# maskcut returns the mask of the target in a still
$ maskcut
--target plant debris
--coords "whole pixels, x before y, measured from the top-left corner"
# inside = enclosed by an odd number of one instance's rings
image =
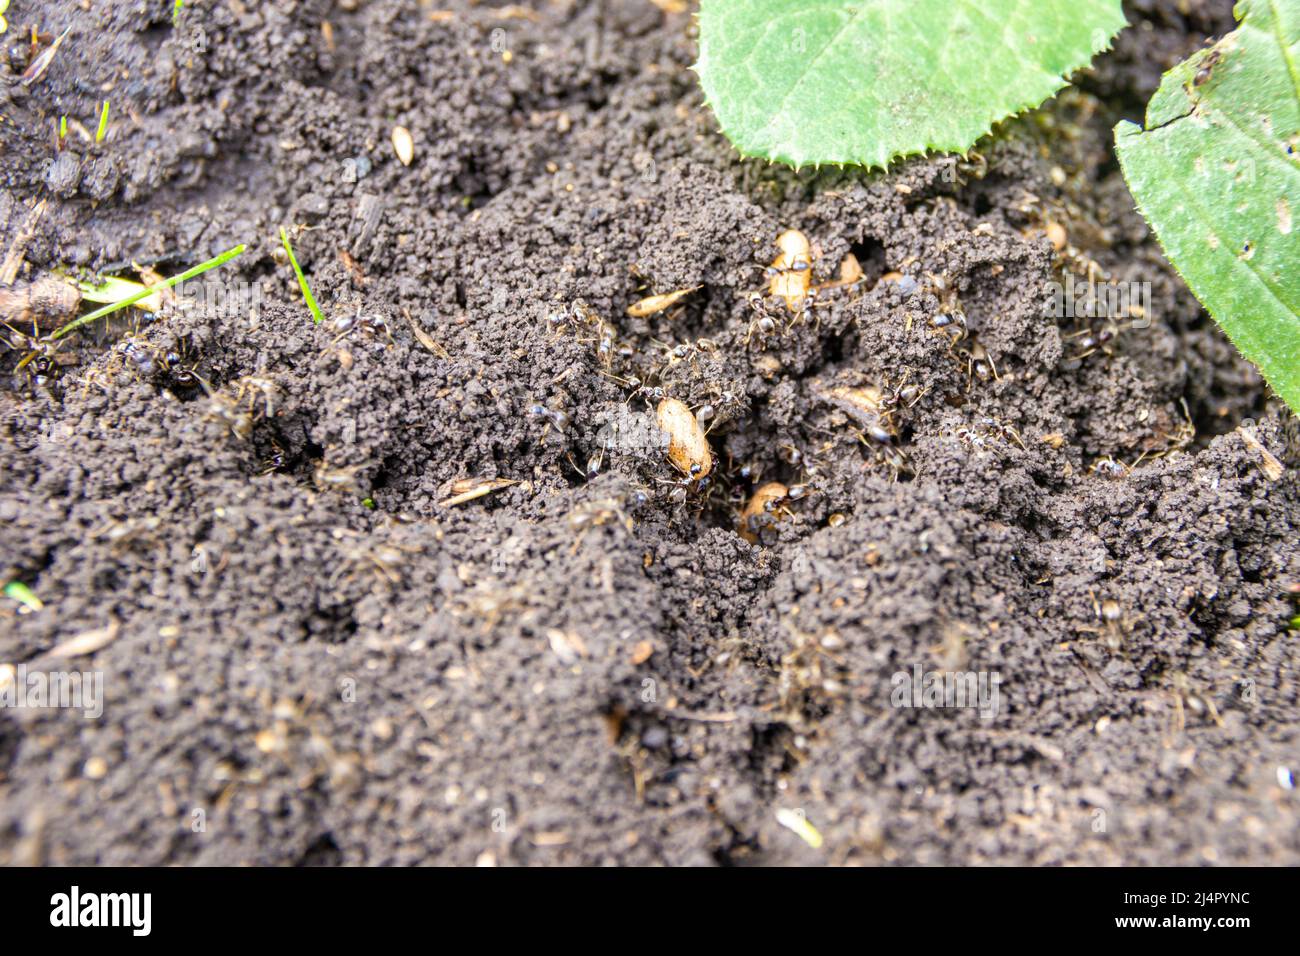
[[[516,480],[500,478],[491,479],[481,478],[467,478],[454,481],[450,488],[452,495],[438,502],[439,507],[452,507],[472,501],[496,491],[520,483]]]

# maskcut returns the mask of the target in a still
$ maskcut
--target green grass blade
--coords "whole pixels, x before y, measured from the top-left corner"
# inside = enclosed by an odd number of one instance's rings
[[[12,581],[5,585],[3,592],[5,596],[22,604],[33,611],[39,611],[45,606],[26,584],[18,581]]]
[[[110,105],[110,101],[106,99],[103,104],[98,127],[95,138],[96,143],[102,142],[106,136],[108,129]]]
[[[63,326],[51,334],[51,339],[58,339],[77,329],[132,305],[152,294],[193,278],[221,266],[243,253],[247,247],[242,244],[223,253],[216,257],[153,286],[143,288],[136,293],[118,301],[104,306]]]
[[[291,246],[286,230],[281,226],[280,233],[283,244],[293,270],[297,278],[301,291],[315,323],[321,323],[324,317],[310,289],[306,278],[299,265]]]

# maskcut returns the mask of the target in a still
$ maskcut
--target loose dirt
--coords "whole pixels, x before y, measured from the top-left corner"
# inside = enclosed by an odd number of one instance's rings
[[[1300,753],[1300,650],[1287,626],[1300,573],[1300,456],[1290,419],[1171,271],[1128,195],[1110,146],[1115,121],[1139,116],[1163,69],[1232,26],[1229,2],[1130,2],[1130,28],[1073,91],[1002,127],[967,157],[909,161],[888,172],[787,170],[738,158],[719,135],[693,79],[693,18],[657,2],[223,2],[173,3],[14,3],[0,73],[0,250],[11,250],[38,199],[48,203],[23,251],[19,284],[59,268],[126,275],[135,261],[169,275],[243,241],[246,254],[190,289],[194,302],[65,339],[59,356],[26,363],[24,343],[0,352],[0,580],[25,582],[45,607],[0,609],[0,663],[103,673],[104,710],[0,709],[0,862],[176,864],[1300,863],[1297,799],[1290,779]],[[716,461],[708,488],[688,487],[648,430],[659,390],[713,416],[706,424]],[[814,282],[829,283],[851,252],[864,279],[823,293],[801,318],[763,293],[778,234],[793,227],[812,241]],[[1090,274],[1151,285],[1147,322],[1052,317],[1047,283]],[[894,706],[915,672],[971,672],[999,694],[994,708]],[[897,397],[884,447],[830,390],[849,387]],[[771,480],[805,492],[778,505],[753,545],[736,532],[744,502]],[[70,34],[42,79],[24,88],[31,27]],[[327,319],[314,326],[281,248],[284,225]],[[106,96],[113,116],[107,141],[54,140],[62,114],[93,131]],[[666,311],[634,319],[625,310],[647,295],[694,289]],[[65,659],[50,652],[87,631],[98,650]],[[412,132],[413,162],[400,163],[390,137],[399,124]],[[512,482],[457,505],[447,500],[490,478]]]

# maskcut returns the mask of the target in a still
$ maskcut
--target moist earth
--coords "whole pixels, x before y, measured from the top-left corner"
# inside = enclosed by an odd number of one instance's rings
[[[1300,658],[1294,634],[1300,456],[1290,415],[1216,328],[1168,265],[1128,194],[1112,152],[1112,124],[1140,115],[1163,70],[1232,26],[1230,2],[1128,2],[1130,27],[1069,92],[997,129],[967,156],[914,159],[883,171],[786,169],[734,154],[696,89],[692,12],[679,2],[191,2],[90,2],[13,3],[0,66],[0,242],[20,287],[52,272],[133,276],[133,262],[170,275],[242,242],[244,255],[182,289],[182,299],[63,338],[57,353],[31,356],[30,321],[0,346],[0,580],[23,582],[44,606],[0,608],[0,663],[103,675],[102,716],[70,708],[0,708],[0,861],[11,864],[1203,864],[1300,862],[1294,770],[1300,744]],[[673,469],[651,422],[663,395],[702,409],[716,464],[705,488]],[[1150,285],[1149,306],[1115,320],[1055,316],[1048,284],[1092,277]],[[765,293],[778,235],[795,227],[813,243],[814,306],[799,313]],[[906,695],[926,673],[975,675],[987,706],[929,706]],[[67,38],[41,78],[26,87],[31,27]],[[883,445],[835,388],[891,403]],[[314,324],[278,237],[284,227],[325,317]],[[768,481],[792,492],[753,527],[738,516]],[[666,310],[634,318],[627,308],[647,296],[691,289]],[[415,155],[405,166],[390,143],[396,125],[411,131]],[[102,144],[92,134],[107,97],[112,121]],[[833,287],[850,253],[862,279]]]

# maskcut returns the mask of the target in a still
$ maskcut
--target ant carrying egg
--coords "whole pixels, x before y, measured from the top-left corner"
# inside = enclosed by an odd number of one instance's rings
[[[706,478],[713,469],[713,455],[707,437],[696,416],[686,404],[677,399],[665,398],[657,407],[656,416],[659,427],[668,437],[667,458],[684,475],[696,481]]]
[[[765,290],[751,293],[746,297],[754,316],[750,322],[745,341],[747,347],[757,339],[762,347],[768,338],[784,332],[782,310],[790,315],[789,327],[795,326],[816,309],[830,303],[820,298],[823,291],[856,285],[864,279],[862,268],[854,254],[848,253],[841,263],[837,279],[818,285],[813,284],[813,263],[819,254],[806,235],[796,228],[782,233],[775,241],[780,253],[765,270],[768,282]]]

